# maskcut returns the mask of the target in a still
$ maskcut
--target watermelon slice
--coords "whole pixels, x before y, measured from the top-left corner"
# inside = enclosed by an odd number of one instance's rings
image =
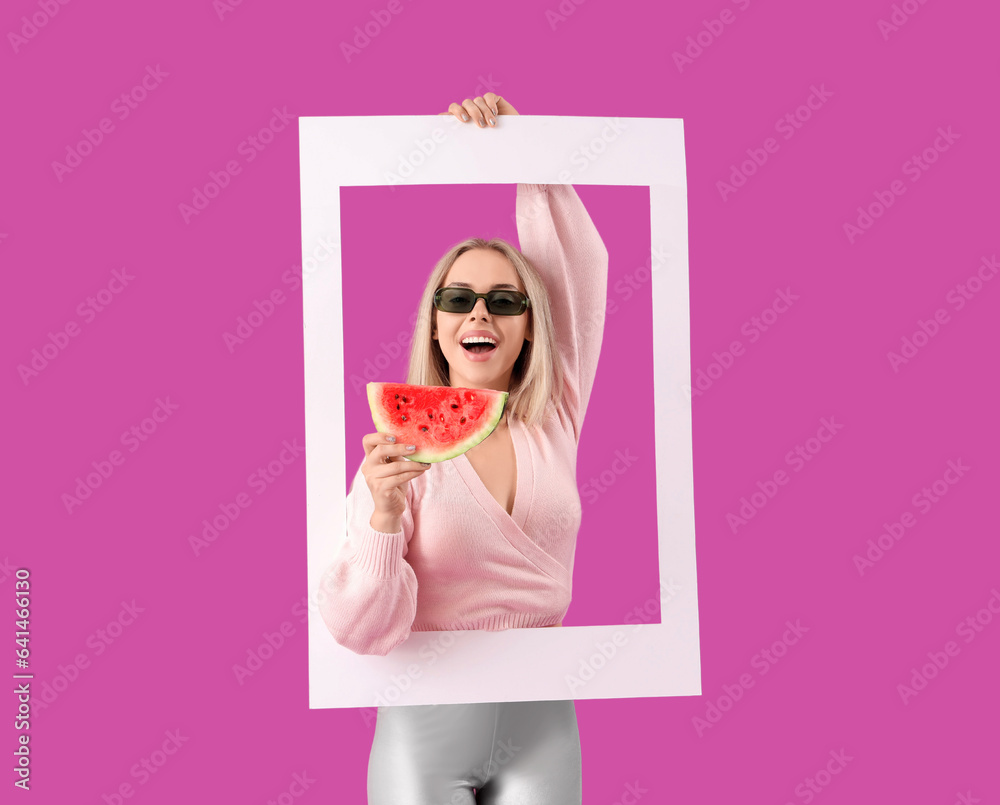
[[[493,432],[503,414],[509,393],[496,390],[414,385],[397,383],[367,383],[367,392],[372,416],[377,432],[395,435],[398,444],[414,444],[418,449],[408,458],[421,462],[439,462],[455,458],[477,445]]]

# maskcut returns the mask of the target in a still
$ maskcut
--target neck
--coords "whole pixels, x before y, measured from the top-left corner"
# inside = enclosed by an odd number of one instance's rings
[[[509,392],[510,389],[511,373],[508,372],[505,376],[498,378],[491,382],[483,383],[474,383],[463,377],[459,372],[449,369],[448,379],[449,385],[454,387],[475,388],[481,388],[489,390]]]

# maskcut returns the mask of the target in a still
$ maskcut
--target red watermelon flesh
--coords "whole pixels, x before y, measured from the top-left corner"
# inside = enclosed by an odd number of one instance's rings
[[[440,462],[459,456],[478,444],[493,432],[505,409],[509,393],[485,389],[413,385],[397,383],[367,383],[367,390],[373,421],[378,432],[394,435],[398,444],[414,444],[418,449],[408,458],[421,462]]]

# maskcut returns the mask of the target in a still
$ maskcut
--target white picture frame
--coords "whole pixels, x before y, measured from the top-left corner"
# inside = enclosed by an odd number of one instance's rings
[[[686,184],[683,121],[677,119],[511,116],[487,136],[450,116],[299,117],[302,228],[307,504],[308,663],[310,708],[701,695],[694,522],[690,384],[691,380]],[[661,622],[498,631],[416,632],[386,656],[360,656],[336,644],[319,614],[320,580],[346,530],[345,496],[330,491],[346,488],[340,214],[341,187],[399,184],[492,184],[640,185],[649,187],[652,263],[657,524]]]

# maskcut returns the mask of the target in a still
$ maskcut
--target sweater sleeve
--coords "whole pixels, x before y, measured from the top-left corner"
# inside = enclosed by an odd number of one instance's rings
[[[408,485],[406,510],[402,518],[402,531],[392,534],[376,531],[369,525],[375,502],[359,468],[347,499],[347,538],[341,545],[334,561],[325,571],[321,581],[320,613],[328,629],[339,644],[359,654],[384,655],[408,638],[416,612],[417,580],[413,569],[404,559],[409,541],[413,533],[412,488]]]
[[[541,274],[549,296],[557,347],[563,370],[563,404],[578,442],[596,373],[603,337],[608,281],[608,252],[586,209],[572,185],[547,185],[517,184],[516,219],[521,251]]]

